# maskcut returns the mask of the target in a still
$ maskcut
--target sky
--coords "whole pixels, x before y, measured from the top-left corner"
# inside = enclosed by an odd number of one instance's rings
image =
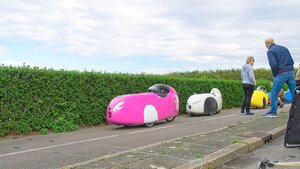
[[[85,0],[0,0],[0,64],[17,66],[26,65],[57,69],[134,73],[142,73],[161,74],[173,72],[182,72],[199,70],[234,69],[241,68],[245,61],[247,56],[255,56],[255,68],[269,68],[264,41],[267,37],[273,37],[276,43],[287,47],[293,56],[296,67],[300,62],[300,0],[274,0],[270,1],[252,0]]]

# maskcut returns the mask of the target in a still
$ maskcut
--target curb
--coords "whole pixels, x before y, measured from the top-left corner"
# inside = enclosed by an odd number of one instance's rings
[[[246,154],[264,145],[264,141],[260,138],[256,137],[252,137],[244,140],[242,142],[230,145],[224,148],[212,153],[207,155],[201,160],[187,162],[187,163],[177,167],[174,169],[210,169],[215,168],[221,165],[233,160],[241,155]],[[118,152],[113,154],[103,156],[89,160],[78,163],[73,164],[63,167],[57,169],[70,169],[83,166],[95,162],[102,160],[120,155],[125,153],[137,151],[143,149],[154,146],[160,145],[166,143],[168,143],[181,138],[190,137],[200,135],[204,135],[212,132],[216,132],[221,131],[229,127],[223,127],[218,129],[201,133],[194,134],[176,138],[169,140],[148,145],[136,148]],[[272,135],[273,140],[284,134],[286,129],[286,125],[281,126],[266,132]],[[243,123],[251,122],[253,120],[250,120]]]
[[[272,139],[278,138],[280,136],[284,134],[285,134],[286,130],[286,125],[282,125],[284,126],[278,127],[276,128],[267,132],[267,133],[272,134]]]
[[[210,154],[204,157],[200,162],[198,161],[192,161],[180,166],[175,168],[176,169],[212,169],[231,161],[235,159],[241,155],[246,154],[264,145],[264,141],[260,138],[256,137],[251,137],[253,138],[246,139],[244,140],[240,143],[233,144],[226,147]],[[280,136],[285,133],[286,127],[286,125],[283,125],[267,132],[267,133],[272,134],[272,140],[279,137]]]

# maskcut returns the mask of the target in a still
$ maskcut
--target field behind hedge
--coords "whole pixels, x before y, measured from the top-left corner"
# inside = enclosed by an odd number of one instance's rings
[[[106,123],[105,114],[107,106],[110,100],[119,95],[142,92],[144,92],[151,86],[157,83],[161,83],[170,85],[176,89],[180,100],[180,112],[185,113],[186,102],[189,96],[195,93],[209,92],[214,87],[219,88],[222,93],[224,101],[223,108],[228,108],[240,106],[243,96],[243,92],[241,86],[241,81],[235,80],[218,80],[195,78],[184,78],[155,75],[147,75],[141,74],[137,75],[127,74],[71,71],[33,68],[29,67],[12,67],[0,66],[0,136],[4,136],[11,133],[16,134],[27,133],[32,131],[36,131],[45,134],[49,131],[56,132],[72,131],[77,129],[82,126],[96,125],[102,123]],[[268,81],[260,81],[259,84],[268,85]]]

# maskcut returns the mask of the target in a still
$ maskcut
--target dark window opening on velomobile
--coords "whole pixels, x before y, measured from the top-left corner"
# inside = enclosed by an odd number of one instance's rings
[[[170,88],[166,85],[162,84],[157,84],[152,86],[147,90],[150,92],[151,92],[155,93],[161,97],[166,97],[169,92],[170,92]]]
[[[211,114],[209,113],[213,112],[217,111],[218,107],[217,103],[215,99],[211,97],[207,97],[209,98],[206,98],[204,105],[204,113]]]
[[[259,86],[258,85],[257,90],[262,91],[266,91],[266,88],[263,86]]]

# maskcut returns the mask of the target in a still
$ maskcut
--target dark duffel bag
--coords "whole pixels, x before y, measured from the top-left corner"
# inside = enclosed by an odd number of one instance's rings
[[[294,147],[300,147],[300,86],[297,86],[293,94],[293,99],[289,114],[289,119],[287,124],[287,128],[285,136],[285,140],[284,143],[285,147],[289,148]]]

